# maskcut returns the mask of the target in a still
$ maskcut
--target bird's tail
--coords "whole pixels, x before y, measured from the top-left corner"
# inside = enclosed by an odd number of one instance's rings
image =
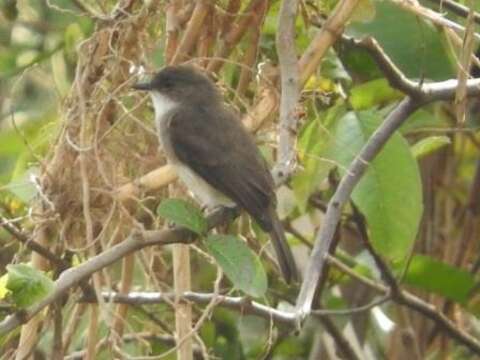
[[[275,211],[272,211],[271,220],[272,218],[272,230],[269,232],[273,246],[275,250],[280,269],[283,276],[288,284],[295,282],[300,280],[298,271],[293,255],[289,246],[286,239],[284,230],[282,225]]]

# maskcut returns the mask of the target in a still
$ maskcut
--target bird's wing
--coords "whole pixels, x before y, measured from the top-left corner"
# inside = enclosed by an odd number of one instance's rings
[[[178,160],[188,166],[209,184],[227,196],[243,208],[267,231],[272,228],[269,210],[275,200],[273,189],[273,180],[264,160],[257,149],[253,139],[233,113],[223,108],[200,108],[182,107],[172,115],[168,125],[168,130],[172,148]]]

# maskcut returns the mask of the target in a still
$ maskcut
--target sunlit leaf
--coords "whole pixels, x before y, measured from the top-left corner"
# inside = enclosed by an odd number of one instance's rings
[[[364,83],[356,86],[351,89],[350,103],[355,110],[367,109],[375,106],[379,106],[395,100],[401,99],[404,95],[399,91],[391,88],[387,80],[383,78]]]
[[[423,139],[416,143],[411,147],[411,151],[415,158],[421,158],[432,153],[441,148],[451,143],[450,139],[446,136],[432,136]]]
[[[251,251],[245,243],[235,236],[229,235],[209,235],[205,241],[208,250],[215,259],[226,275],[232,282],[235,287],[254,297],[260,297],[264,295],[267,289],[267,278],[265,272],[261,263],[257,256]]]
[[[415,238],[423,208],[421,186],[418,166],[405,139],[400,134],[395,133],[374,160],[369,164],[368,169],[352,193],[352,199],[366,219],[372,244],[384,256],[395,261],[403,260],[410,250]],[[340,173],[345,174],[345,170],[379,124],[380,120],[375,112],[350,112],[338,121],[335,131],[335,143],[328,151],[328,155],[344,166]]]
[[[442,295],[450,299],[464,304],[468,299],[475,284],[474,276],[470,272],[455,267],[424,255],[414,255],[409,263],[408,270],[405,274],[404,279],[405,283],[427,291]]]
[[[8,277],[7,288],[11,293],[11,298],[18,307],[23,308],[27,307],[39,301],[48,295],[54,288],[54,282],[42,272],[25,264],[7,265]]]
[[[416,16],[389,1],[376,1],[376,16],[372,21],[364,23],[352,22],[347,29],[347,34],[357,37],[372,36],[377,40],[394,62],[409,78],[428,78],[436,80],[443,80],[454,76],[454,69],[449,60],[448,53],[443,43],[442,32]]]
[[[200,209],[199,209],[187,201],[179,199],[166,199],[157,207],[157,214],[166,219],[173,222],[177,225],[182,226],[200,235],[206,233],[208,225]]]

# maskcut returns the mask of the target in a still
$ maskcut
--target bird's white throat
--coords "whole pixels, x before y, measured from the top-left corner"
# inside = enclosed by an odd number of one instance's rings
[[[150,93],[155,113],[155,118],[157,122],[162,120],[167,113],[175,108],[179,104],[166,96],[157,91],[151,91]]]
[[[210,185],[190,168],[188,165],[184,164],[178,160],[173,151],[167,151],[173,145],[165,146],[164,142],[170,142],[168,132],[163,133],[167,124],[161,122],[168,120],[169,116],[165,116],[180,104],[174,101],[157,91],[150,92],[155,112],[155,120],[160,139],[165,151],[168,161],[174,168],[180,178],[201,204],[210,208],[214,208],[219,205],[234,207],[234,203],[224,195]]]

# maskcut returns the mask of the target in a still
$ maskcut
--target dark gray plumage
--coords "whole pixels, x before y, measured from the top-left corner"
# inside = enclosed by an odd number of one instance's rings
[[[149,83],[137,84],[134,88],[150,91],[155,108],[157,128],[161,142],[167,157],[191,192],[198,197],[203,204],[209,207],[221,205],[230,206],[237,204],[251,215],[264,231],[270,234],[277,256],[281,271],[287,283],[298,279],[297,269],[290,249],[286,241],[283,229],[275,211],[276,200],[273,180],[267,166],[256,145],[253,138],[242,125],[236,114],[224,105],[214,83],[201,73],[188,66],[169,66],[160,71]]]

